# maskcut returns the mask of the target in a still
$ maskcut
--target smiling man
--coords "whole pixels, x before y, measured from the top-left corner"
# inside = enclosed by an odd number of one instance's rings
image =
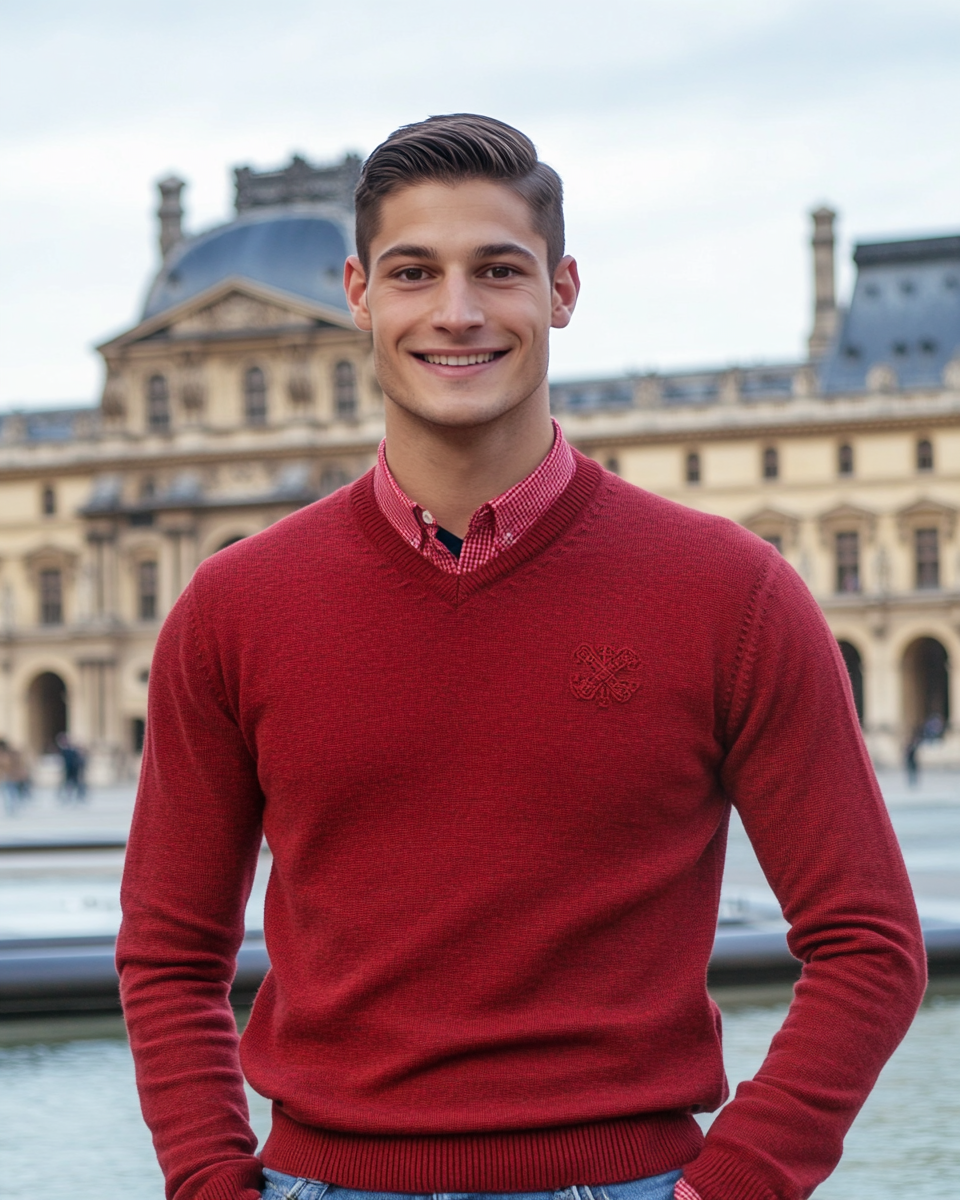
[[[906,875],[863,744],[838,649],[804,585],[771,547],[729,522],[685,509],[623,482],[571,448],[549,416],[548,336],[571,319],[580,282],[564,246],[560,180],[518,130],[488,118],[456,114],[398,130],[368,158],[357,192],[357,255],[346,263],[345,288],[358,327],[371,331],[387,426],[376,467],[352,485],[205,561],[166,622],[153,663],[144,769],[127,857],[118,963],[140,1094],[172,1198],[191,1200],[393,1200],[393,1195],[533,1194],[540,1200],[802,1200],[837,1165],[845,1132],[913,1016],[924,986],[924,950]],[[706,990],[731,804],[736,806],[790,925],[790,949],[804,965],[789,1014],[763,1065],[703,1136],[694,1116],[726,1100],[718,1012]],[[262,834],[274,853],[264,924],[272,965],[240,1042],[227,999]],[[274,1103],[272,1133],[257,1158],[242,1077]]]

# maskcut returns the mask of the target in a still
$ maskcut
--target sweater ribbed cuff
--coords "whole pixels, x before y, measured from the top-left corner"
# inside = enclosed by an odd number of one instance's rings
[[[245,1162],[234,1161],[208,1168],[189,1179],[175,1194],[174,1200],[261,1200],[263,1181],[261,1165],[259,1159],[252,1158]]]
[[[785,1193],[781,1190],[775,1190],[769,1181],[761,1177],[758,1164],[752,1163],[720,1146],[708,1143],[701,1154],[685,1168],[682,1183],[686,1183],[695,1193],[699,1200],[783,1200]]]
[[[683,1177],[676,1185],[674,1192],[674,1200],[702,1200],[698,1193]]]

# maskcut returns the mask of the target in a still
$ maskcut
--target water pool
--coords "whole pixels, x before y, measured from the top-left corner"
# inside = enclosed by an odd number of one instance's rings
[[[0,1024],[0,1176],[0,1196],[23,1196],[39,1190],[69,1195],[71,1200],[100,1200],[108,1193],[130,1200],[162,1200],[162,1182],[138,1108],[130,1055],[118,1018],[90,1017],[75,1020]],[[955,1200],[960,1172],[960,989],[956,985],[927,999],[908,1037],[889,1064],[849,1136],[841,1168],[816,1192],[817,1200]],[[718,997],[724,1010],[725,1052],[731,1087],[754,1072],[786,1010],[786,1001],[741,993],[734,997]],[[252,1120],[259,1135],[266,1136],[270,1110],[263,1099],[251,1093]]]

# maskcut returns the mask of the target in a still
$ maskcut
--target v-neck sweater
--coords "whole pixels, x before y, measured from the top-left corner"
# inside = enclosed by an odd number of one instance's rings
[[[468,575],[444,573],[399,537],[376,504],[371,475],[205,561],[165,622],[152,665],[145,755],[126,863],[117,965],[144,1113],[175,1200],[257,1200],[262,1165],[351,1188],[414,1193],[535,1191],[640,1178],[677,1168],[704,1200],[801,1200],[835,1167],[845,1132],[914,1014],[924,982],[924,950],[905,869],[857,726],[848,680],[834,640],[805,586],[772,547],[728,521],[695,512],[631,486],[579,455],[572,483],[519,543]],[[725,1101],[719,1012],[706,991],[731,803],[737,808],[787,919],[791,951],[805,964],[790,1013],[755,1080],[742,1085],[704,1138],[693,1116]],[[271,965],[239,1045],[228,997],[262,833],[274,854],[263,923]],[[240,1067],[253,1088],[273,1101],[273,1131],[257,1159]]]

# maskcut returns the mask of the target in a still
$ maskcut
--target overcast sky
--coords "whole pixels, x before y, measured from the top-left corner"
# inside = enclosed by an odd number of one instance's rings
[[[186,227],[193,232],[230,219],[233,166],[278,167],[295,151],[320,162],[352,149],[365,154],[396,126],[438,112],[477,110],[524,128],[566,181],[568,248],[579,259],[584,291],[572,326],[553,336],[554,379],[681,366],[787,359],[800,355],[810,323],[809,209],[826,201],[841,211],[841,291],[849,291],[852,241],[960,231],[960,3],[956,0],[495,0],[468,5],[452,0],[361,0],[333,5],[310,0],[170,0],[150,6],[118,0],[35,0],[3,6],[0,25],[0,407],[92,402],[102,386],[96,343],[134,322],[157,261],[155,181],[174,170],[188,181]]]

